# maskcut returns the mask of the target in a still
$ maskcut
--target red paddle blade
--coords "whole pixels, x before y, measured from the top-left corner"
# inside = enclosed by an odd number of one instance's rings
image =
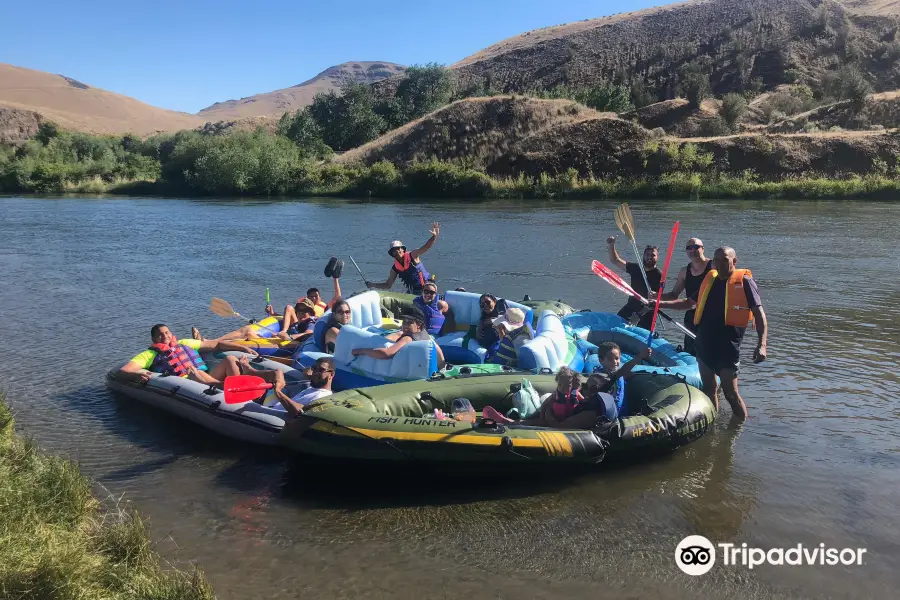
[[[619,276],[613,271],[595,259],[592,263],[592,271],[611,285],[617,289],[625,293],[633,296],[645,304],[648,302]]]
[[[249,375],[237,375],[226,377],[224,383],[224,398],[226,404],[233,404],[242,403],[258,399],[272,386],[260,377]]]
[[[667,274],[674,248],[679,227],[679,222],[676,220],[672,230],[666,258],[661,275],[661,280],[654,309],[648,341],[648,347],[652,346],[652,341],[653,333],[659,312],[659,302],[662,298],[666,281]]]

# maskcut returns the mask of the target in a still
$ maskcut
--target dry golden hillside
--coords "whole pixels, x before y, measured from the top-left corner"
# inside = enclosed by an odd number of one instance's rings
[[[206,120],[189,114],[154,107],[129,97],[90,86],[66,77],[0,63],[0,104],[6,108],[39,113],[43,118],[54,121],[64,128],[94,133],[111,134],[133,133],[139,135],[193,128],[203,124]]]
[[[823,174],[838,175],[848,172],[870,172],[882,165],[893,168],[900,157],[900,134],[893,132],[860,132],[801,134],[783,134],[751,133],[711,138],[660,137],[636,123],[608,113],[599,113],[566,100],[543,100],[523,97],[500,96],[460,100],[337,158],[338,162],[346,164],[388,161],[400,167],[434,158],[461,163],[503,177],[554,175],[573,169],[583,176],[609,177],[658,175],[677,167],[679,150],[690,143],[695,148],[685,153],[685,157],[696,151],[713,156],[712,162],[693,164],[685,168],[736,174],[752,171],[763,177],[776,177]],[[648,119],[661,118],[685,105],[682,100],[657,106],[658,116],[650,110],[642,116]],[[698,112],[705,114],[714,110],[715,106],[706,103]]]
[[[372,83],[402,73],[406,67],[392,63],[384,62],[348,62],[327,69],[309,80],[294,86],[237,100],[220,102],[199,111],[198,115],[210,121],[227,120],[261,116],[280,117],[285,111],[295,111],[312,103],[314,96],[318,93],[338,89],[346,81],[355,81],[363,83]]]
[[[640,145],[649,135],[646,130],[630,122],[619,119],[612,113],[601,113],[567,100],[551,100],[506,96],[471,98],[455,102],[389,133],[370,143],[345,153],[336,159],[340,162],[371,164],[385,159],[400,166],[435,158],[446,161],[459,161],[494,174],[503,175],[536,169],[555,170],[552,165],[572,164],[580,150],[589,147],[604,156],[585,159],[590,162],[605,161],[607,155]]]

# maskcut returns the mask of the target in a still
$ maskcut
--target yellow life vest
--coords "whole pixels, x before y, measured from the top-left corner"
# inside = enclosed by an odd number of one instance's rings
[[[725,307],[725,325],[746,328],[753,324],[753,314],[748,305],[747,298],[743,288],[743,281],[745,277],[752,278],[752,272],[748,269],[735,269],[726,284]],[[694,317],[694,325],[700,325],[708,295],[717,277],[718,273],[715,269],[711,269],[704,278],[699,291],[698,300]]]

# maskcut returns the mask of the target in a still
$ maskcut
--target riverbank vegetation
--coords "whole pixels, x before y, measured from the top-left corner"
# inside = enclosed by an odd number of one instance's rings
[[[595,176],[571,168],[562,172],[493,176],[465,161],[422,160],[400,167],[384,159],[369,165],[321,160],[324,156],[303,150],[285,136],[260,131],[207,135],[192,131],[145,139],[104,137],[42,129],[41,133],[22,147],[0,155],[0,191],[46,193],[64,192],[202,196],[207,195],[284,195],[303,196],[481,198],[800,198],[895,198],[900,186],[897,169],[884,163],[864,173],[839,176],[811,173],[798,176],[762,177],[750,170],[734,173],[718,171],[711,153],[699,151],[694,144],[647,142],[643,148],[643,173]]]
[[[92,495],[90,483],[73,462],[41,453],[33,444],[14,433],[11,413],[0,394],[0,597],[12,599],[69,600],[82,599],[200,600],[215,598],[212,590],[200,571],[163,570],[150,538],[147,523],[133,511],[119,508],[106,508]]]
[[[749,101],[750,95],[732,93],[711,102],[706,73],[697,69],[686,69],[681,86],[688,100],[663,102],[634,110],[651,99],[640,87],[602,82],[586,89],[566,86],[533,90],[526,96],[498,96],[487,81],[463,89],[450,71],[436,65],[412,66],[390,92],[351,82],[338,93],[319,94],[311,106],[284,115],[270,126],[253,129],[209,125],[197,130],[151,136],[100,136],[64,131],[49,122],[42,123],[33,138],[20,145],[0,148],[0,193],[108,193],[183,196],[315,196],[507,198],[616,197],[695,198],[891,198],[897,192],[900,143],[896,135],[850,137],[832,131],[805,138],[771,133],[765,124],[733,136],[752,116],[788,129],[780,111],[809,111],[821,97],[849,97],[838,109],[867,111],[865,80],[848,68],[825,80],[821,91],[798,85]],[[696,140],[690,137],[708,129],[717,135]],[[666,133],[671,130],[685,129],[679,138]]]

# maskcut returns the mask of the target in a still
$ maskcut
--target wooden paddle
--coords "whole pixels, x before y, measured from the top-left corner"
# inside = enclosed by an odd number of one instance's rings
[[[223,387],[224,391],[225,404],[238,404],[256,400],[263,397],[268,389],[272,388],[272,384],[266,382],[260,377],[249,375],[233,375],[225,378]]]
[[[209,308],[215,315],[227,318],[236,317],[240,318],[249,323],[253,323],[252,320],[236,312],[228,302],[223,299],[216,297],[214,297],[211,301]],[[274,334],[278,334],[278,328],[274,329],[268,326],[260,325],[256,323],[260,328],[271,332]]]
[[[643,258],[636,245],[634,221],[630,208],[627,203],[623,203],[616,209],[614,214],[617,226],[624,235],[629,238],[634,251],[638,266],[643,278],[649,295],[652,291],[649,284],[644,267]]]
[[[211,301],[209,308],[216,315],[227,318],[236,317],[243,319],[248,322],[251,320],[236,312],[228,302],[223,299],[216,297],[214,297]]]

